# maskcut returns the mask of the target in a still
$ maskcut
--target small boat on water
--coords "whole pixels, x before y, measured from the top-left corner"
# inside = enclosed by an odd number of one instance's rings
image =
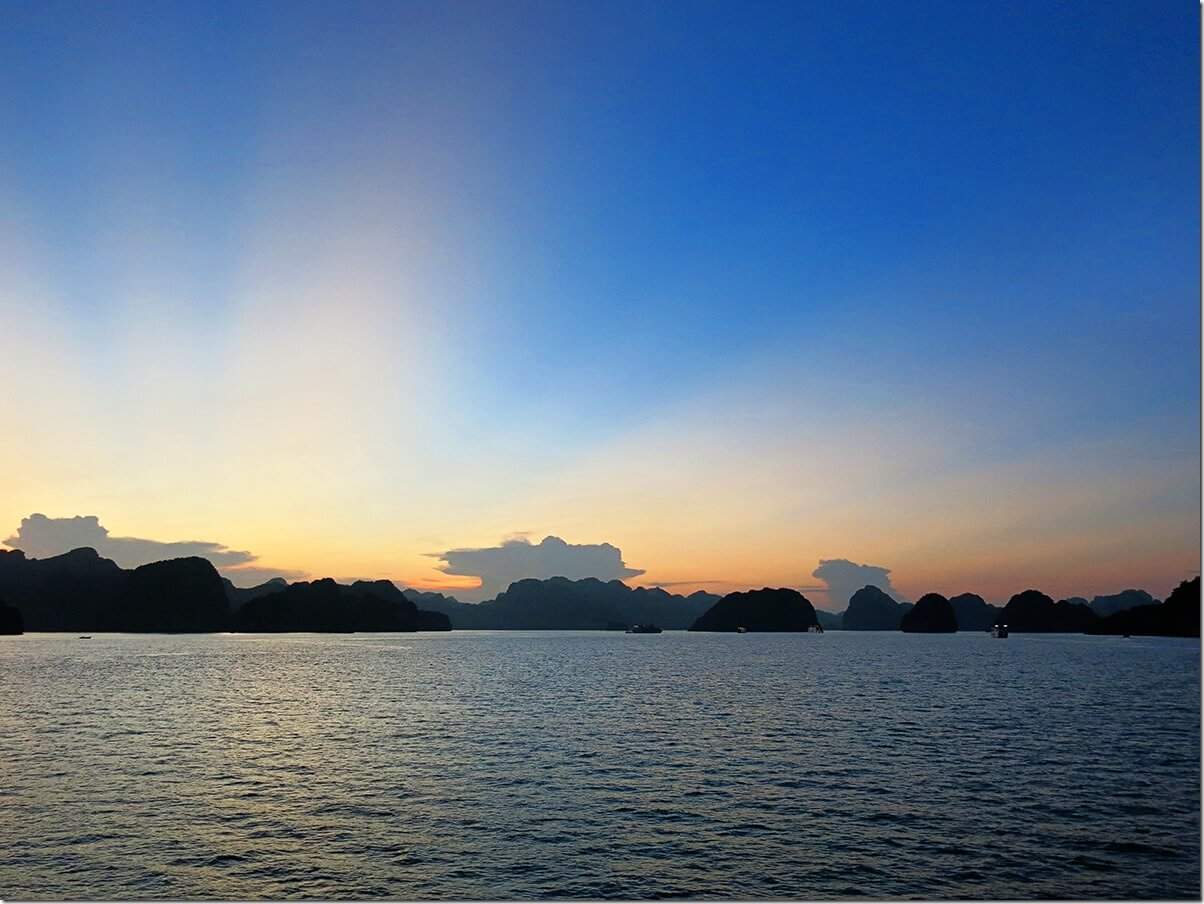
[[[657,634],[662,633],[663,629],[656,625],[650,623],[648,624],[634,624],[627,628],[626,633],[633,634]]]
[[[91,635],[81,635],[77,638],[80,639],[91,639]]]
[[[824,629],[822,625],[817,623],[808,627],[808,633],[824,633]]]
[[[997,624],[992,627],[991,632],[993,638],[1007,639],[1009,635],[1008,626],[1005,624]]]
[[[743,626],[739,626],[735,629],[737,633],[747,633],[747,628]]]

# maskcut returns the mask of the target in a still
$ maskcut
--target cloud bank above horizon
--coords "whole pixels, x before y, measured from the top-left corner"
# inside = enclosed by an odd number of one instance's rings
[[[817,568],[812,572],[812,576],[824,581],[827,586],[829,608],[835,611],[844,611],[852,595],[867,585],[873,585],[898,601],[903,601],[898,591],[892,586],[890,577],[891,569],[880,566],[860,564],[844,559],[821,559]]]
[[[474,577],[480,580],[480,588],[456,590],[456,596],[469,601],[477,601],[491,598],[502,592],[513,582],[527,578],[565,577],[571,579],[596,578],[602,580],[624,580],[644,574],[644,569],[629,568],[623,560],[621,550],[609,543],[591,544],[571,544],[558,537],[549,535],[537,544],[533,544],[525,537],[512,537],[493,547],[452,549],[432,555],[442,561],[439,570],[448,575]]]

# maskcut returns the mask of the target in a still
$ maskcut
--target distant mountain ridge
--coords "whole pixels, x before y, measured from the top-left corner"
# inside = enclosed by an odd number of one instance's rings
[[[1098,621],[1089,628],[1088,634],[1110,634],[1200,637],[1201,614],[1200,605],[1201,582],[1198,576],[1193,579],[1181,582],[1172,592],[1164,602],[1138,606],[1118,611]]]
[[[1160,602],[1144,590],[1132,589],[1126,589],[1117,594],[1098,596],[1094,597],[1090,603],[1090,607],[1101,619],[1116,613],[1141,606],[1155,605]]]
[[[570,580],[561,576],[545,579],[526,579],[514,582],[493,600],[477,604],[464,603],[444,595],[413,590],[404,591],[406,596],[432,610],[447,615],[455,627],[472,629],[583,630],[603,630],[648,622],[670,630],[688,628],[702,612],[719,600],[719,596],[701,591],[685,596],[670,593],[660,588],[631,587],[618,580],[604,581],[594,578]]]
[[[327,578],[316,591],[298,589],[278,579],[243,591],[222,578],[207,558],[191,557],[163,560],[127,570],[87,547],[45,559],[28,559],[22,551],[0,551],[0,596],[18,615],[25,631],[209,633],[236,630],[446,630],[450,625],[444,616],[420,610],[388,581],[344,587]],[[15,623],[14,616],[6,614],[6,625]]]
[[[1008,624],[1010,632],[1025,633],[1152,634],[1163,636],[1199,636],[1199,580],[1197,576],[1176,588],[1174,605],[1161,604],[1146,591],[1130,589],[1111,595],[1096,596],[1090,603],[1083,597],[1072,597],[1056,601],[1040,591],[1030,589],[1014,595],[1002,606],[991,605],[975,593],[961,593],[947,600],[955,618],[951,626],[947,612],[934,620],[932,606],[940,606],[940,594],[927,594],[929,612],[919,621],[911,604],[898,603],[872,584],[855,593],[847,610],[838,616],[820,612],[821,621],[839,618],[844,630],[893,630],[889,626],[898,614],[898,628],[904,631],[985,631],[995,624]],[[1186,602],[1195,592],[1195,610]]]
[[[843,617],[842,613],[834,613],[826,609],[815,608],[818,623],[826,630],[843,630]]]
[[[341,585],[329,578],[291,583],[277,577],[251,588],[237,588],[204,558],[188,557],[156,562],[126,570],[87,547],[45,559],[29,559],[21,550],[0,551],[0,632],[51,631],[211,632],[217,631],[408,631],[459,628],[551,630],[616,630],[635,624],[655,624],[667,629],[803,631],[818,623],[828,630],[981,631],[996,623],[1008,623],[1010,631],[1200,636],[1199,577],[1183,582],[1163,604],[1144,591],[1130,589],[1110,596],[1074,597],[1057,601],[1034,589],[1014,595],[1004,607],[991,605],[975,594],[963,593],[946,600],[938,594],[925,594],[922,606],[898,602],[872,584],[856,592],[843,614],[817,610],[797,590],[764,588],[720,596],[702,591],[683,596],[658,588],[630,587],[618,580],[550,578],[517,580],[493,600],[473,605],[436,592],[400,588],[385,579]]]
[[[949,602],[954,612],[959,631],[987,631],[998,621],[1002,608],[988,603],[979,595],[967,592],[959,594],[950,598]]]
[[[347,632],[361,631],[404,632],[423,630],[451,630],[451,622],[444,614],[421,610],[389,581],[356,581],[348,587],[328,578],[310,582],[296,582],[274,592],[259,595],[243,604],[234,616],[233,623],[236,630],[247,632]]]
[[[1065,599],[1055,603],[1050,596],[1033,589],[1029,589],[1012,596],[999,617],[1008,626],[1010,631],[1024,633],[1084,633],[1098,617],[1087,605],[1073,600]]]
[[[258,585],[248,588],[240,588],[235,586],[229,578],[222,577],[222,581],[227,599],[232,609],[236,610],[240,608],[246,603],[261,596],[277,592],[290,586],[288,581],[281,577],[276,577]]]

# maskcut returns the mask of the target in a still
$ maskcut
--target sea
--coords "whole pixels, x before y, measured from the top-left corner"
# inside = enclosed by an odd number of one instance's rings
[[[1201,894],[1200,641],[1192,639],[875,632],[744,634],[456,631],[448,633],[315,635],[28,635],[0,638],[0,899],[380,899],[1033,899],[1198,899]]]

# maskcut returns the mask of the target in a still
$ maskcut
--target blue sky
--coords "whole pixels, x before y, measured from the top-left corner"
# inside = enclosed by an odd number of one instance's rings
[[[179,449],[200,449],[236,470],[242,457],[292,455],[286,447],[254,451],[257,418],[223,419],[239,400],[262,391],[273,433],[303,424],[365,437],[349,461],[332,444],[309,466],[363,475],[305,510],[314,523],[363,510],[361,543],[390,530],[389,511],[433,521],[432,507],[464,514],[424,539],[448,548],[487,542],[487,530],[565,533],[566,510],[595,502],[544,488],[544,508],[531,508],[538,482],[652,430],[674,432],[686,451],[707,440],[698,420],[745,425],[750,454],[775,443],[769,411],[799,443],[782,456],[804,457],[846,424],[892,424],[951,453],[910,463],[912,478],[1067,459],[1086,443],[1100,464],[1098,496],[1132,470],[1132,448],[1144,449],[1143,467],[1177,474],[1173,487],[1121,507],[1127,513],[1165,512],[1165,531],[1184,534],[1199,488],[1199,6],[1191,3],[515,3],[9,4],[0,38],[0,181],[10,317],[37,309],[48,325],[22,319],[9,338],[37,360],[72,364],[10,381],[48,419],[23,425],[52,442],[73,392],[114,413],[97,431],[93,473],[56,498],[64,514],[121,515],[128,532],[201,531],[237,546],[273,550],[272,524],[229,525],[240,499],[231,486],[226,506],[191,504],[206,471]],[[345,566],[413,577],[422,535],[395,531],[395,544]],[[662,539],[640,538],[638,566],[660,580],[690,580],[686,562],[661,575],[656,559],[683,539],[662,519]],[[163,468],[180,463],[159,485],[167,503],[146,507],[127,468]],[[799,575],[848,549],[796,548]],[[782,551],[801,539],[779,523],[763,526],[765,542]],[[787,479],[779,492],[821,523],[825,516]],[[165,420],[180,445],[140,454]],[[138,404],[147,381],[171,387],[150,409]],[[634,562],[631,541],[601,533],[569,539],[620,544]],[[871,543],[862,555],[884,560],[907,552]],[[756,580],[756,562],[735,566],[729,572]],[[420,475],[390,496],[398,471]],[[420,490],[431,481],[446,489],[438,503]],[[272,555],[311,552],[291,541]],[[493,514],[470,525],[476,506]]]

